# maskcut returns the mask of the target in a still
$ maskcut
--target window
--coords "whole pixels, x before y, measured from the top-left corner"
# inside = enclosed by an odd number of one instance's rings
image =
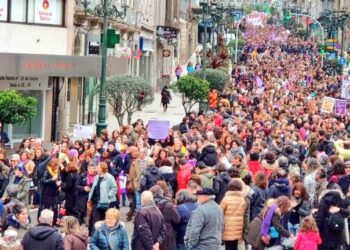
[[[10,20],[12,22],[25,22],[26,20],[26,0],[19,0],[15,1],[11,1],[11,5]]]
[[[66,0],[14,0],[16,1],[8,0],[0,0],[0,21],[18,22],[22,23],[35,24],[53,25],[64,26],[64,9]],[[7,12],[8,8],[10,11],[8,18]]]
[[[0,21],[7,21],[8,15],[8,5],[7,0],[0,0]]]

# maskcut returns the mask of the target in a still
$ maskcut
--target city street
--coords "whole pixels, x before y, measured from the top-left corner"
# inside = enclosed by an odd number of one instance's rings
[[[183,250],[263,249],[286,250],[350,250],[350,0],[260,0],[103,0],[99,1],[33,0],[0,0],[0,249],[23,250]],[[128,215],[130,202],[124,196],[131,197],[135,217]],[[117,201],[127,204],[116,209]],[[88,225],[84,224],[83,216],[88,216]]]

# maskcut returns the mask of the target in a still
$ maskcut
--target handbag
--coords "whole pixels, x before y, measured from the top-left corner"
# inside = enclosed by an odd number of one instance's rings
[[[96,207],[97,209],[102,210],[106,210],[110,207],[110,203],[98,203]]]

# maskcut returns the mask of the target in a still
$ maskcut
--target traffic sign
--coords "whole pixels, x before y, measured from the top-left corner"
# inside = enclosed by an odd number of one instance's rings
[[[340,65],[345,65],[346,63],[346,59],[344,57],[340,57],[339,62]]]

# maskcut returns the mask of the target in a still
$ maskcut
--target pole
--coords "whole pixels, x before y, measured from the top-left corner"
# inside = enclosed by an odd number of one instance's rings
[[[239,28],[240,24],[243,19],[243,16],[239,21],[236,28],[235,41],[236,42],[235,45],[235,64],[237,64],[238,56],[238,42]]]
[[[207,20],[206,18],[208,14],[209,8],[209,0],[208,1],[208,3],[206,7],[204,5],[203,9],[203,13],[204,31],[203,48],[203,57],[202,61],[203,65],[203,78],[205,81],[206,77],[206,59],[207,41]]]
[[[107,127],[106,120],[106,96],[105,89],[106,75],[107,53],[107,42],[108,10],[109,0],[104,0],[103,3],[103,30],[102,51],[102,56],[101,77],[100,90],[99,103],[98,118],[98,122],[96,125],[96,132],[97,136],[100,136],[102,130]]]
[[[345,25],[345,21],[343,21],[342,24],[341,31],[342,29],[341,42],[341,53],[340,57],[344,57],[344,38],[345,40],[344,33]],[[341,73],[343,76],[343,73],[344,65],[341,65]]]
[[[303,16],[313,19],[319,26],[321,30],[322,40],[322,45],[325,46],[325,36],[324,29],[320,22],[314,17],[310,15],[304,14],[295,13],[291,13],[291,15],[298,16]],[[324,56],[325,55],[321,54],[321,67],[323,67],[324,61]]]

